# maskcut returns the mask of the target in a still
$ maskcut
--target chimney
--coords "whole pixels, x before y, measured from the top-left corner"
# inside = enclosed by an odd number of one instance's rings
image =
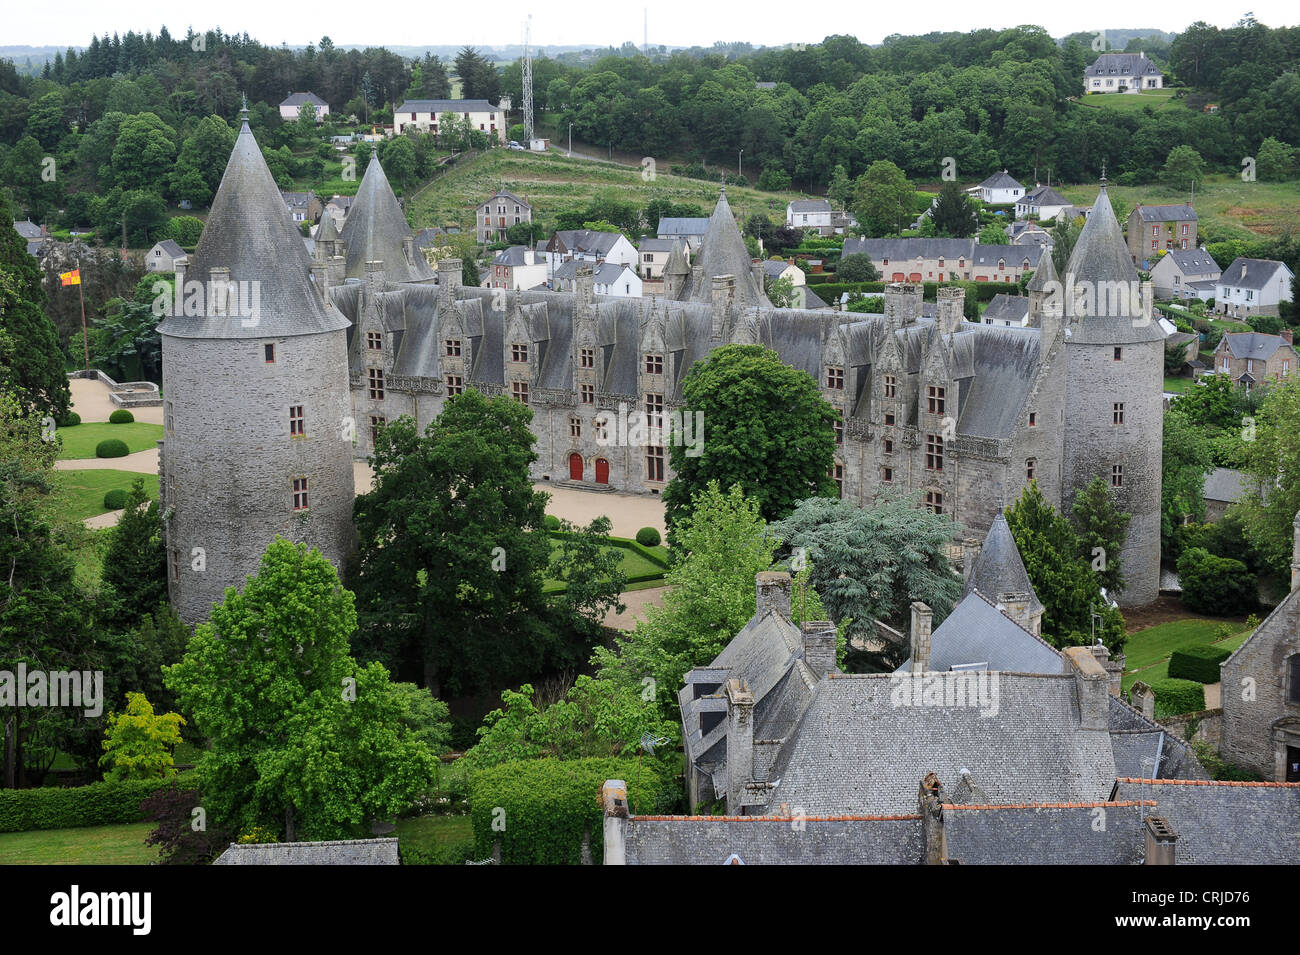
[[[1245,278],[1247,274],[1247,262],[1243,261],[1241,268],[1240,278]]]
[[[904,283],[892,283],[885,288],[884,301],[886,324],[891,330],[913,324],[921,313],[921,287]]]
[[[944,865],[947,861],[947,852],[943,810],[943,793],[942,786],[936,774],[930,771],[921,782],[918,797],[918,808],[923,821],[924,865]]]
[[[808,621],[803,624],[804,661],[819,680],[836,670],[836,653],[837,631],[833,621]]]
[[[629,807],[626,784],[623,780],[611,779],[605,781],[600,790],[600,799],[604,816],[603,825],[604,837],[603,842],[603,865],[626,865],[626,832],[629,821]]]
[[[413,265],[417,262],[414,236],[407,236],[403,238],[403,249],[408,267]]]
[[[212,267],[209,271],[208,306],[206,313],[208,317],[224,317],[227,313],[227,303],[230,281],[230,269],[226,267]]]
[[[1149,685],[1142,681],[1136,681],[1130,688],[1130,702],[1146,719],[1154,721],[1154,711],[1155,697],[1154,692]]]
[[[1145,850],[1144,864],[1173,866],[1176,862],[1175,846],[1178,836],[1165,818],[1157,816],[1146,816],[1144,820]]]
[[[791,619],[791,599],[792,581],[789,573],[777,571],[766,571],[756,574],[756,615],[762,615],[770,609],[774,610],[788,623]]]
[[[741,679],[728,679],[725,688],[727,703],[727,729],[726,740],[727,778],[726,815],[741,815],[744,804],[745,787],[753,781],[753,760],[754,756],[753,715],[755,701],[747,685]]]
[[[383,292],[385,283],[384,263],[378,260],[364,262],[366,292],[367,300],[374,301]]]
[[[1109,676],[1088,647],[1067,647],[1064,652],[1071,665],[1075,677],[1080,715],[1080,729],[1106,731],[1109,727]]]
[[[1294,343],[1294,331],[1290,328],[1284,328],[1279,333],[1281,338],[1285,343],[1293,345]]]
[[[1089,648],[1098,662],[1106,672],[1108,677],[1108,690],[1111,695],[1118,697],[1122,696],[1123,655],[1112,661],[1110,650],[1099,639]]]
[[[734,297],[735,285],[735,276],[729,275],[712,276],[711,291],[712,317],[713,331],[712,336],[715,341],[725,337],[725,331],[729,324],[728,315]]]
[[[440,288],[440,297],[444,303],[449,303],[455,300],[455,290],[461,286],[462,262],[460,258],[439,259],[437,270],[438,274],[438,284]]]
[[[1059,297],[1054,296],[1043,304],[1040,316],[1041,340],[1048,345],[1062,337],[1064,325],[1063,320],[1063,304]]]
[[[919,600],[911,603],[911,628],[910,633],[911,673],[923,673],[929,671],[931,644],[932,612],[930,607]]]
[[[982,548],[982,543],[976,538],[971,537],[962,541],[962,556],[963,584],[968,583],[972,572],[973,566]]]
[[[964,309],[965,289],[960,286],[945,286],[938,289],[937,294],[937,322],[942,335],[951,335],[959,331],[964,323]]]
[[[185,293],[186,272],[189,264],[188,260],[188,256],[184,256],[174,262],[175,286],[174,302],[183,302]],[[175,309],[179,313],[183,313],[183,308]]]
[[[313,261],[310,268],[313,284],[317,293],[325,304],[329,304],[328,290],[330,286],[330,276],[327,264],[320,261]]]

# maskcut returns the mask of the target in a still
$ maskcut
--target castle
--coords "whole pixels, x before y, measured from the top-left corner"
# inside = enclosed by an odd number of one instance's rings
[[[1029,287],[1031,328],[988,326],[963,321],[964,289],[941,287],[933,315],[923,314],[920,286],[888,285],[883,315],[774,308],[763,293],[761,263],[752,263],[723,190],[692,266],[678,246],[665,267],[665,296],[639,299],[597,297],[590,272],[579,271],[573,292],[515,292],[462,286],[460,260],[439,261],[436,277],[420,254],[377,158],[372,158],[341,235],[325,225],[308,262],[247,126],[243,126],[191,270],[214,283],[262,280],[262,326],[248,328],[217,301],[200,315],[171,317],[161,325],[168,416],[162,465],[169,548],[176,566],[201,537],[224,554],[203,585],[172,574],[173,599],[188,618],[207,613],[202,603],[244,580],[275,531],[319,542],[327,556],[339,560],[349,536],[352,486],[344,455],[365,459],[385,422],[409,414],[423,430],[465,388],[515,397],[534,409],[535,480],[591,489],[659,494],[672,476],[666,448],[606,427],[607,417],[635,411],[657,424],[682,407],[682,382],[693,364],[726,343],[762,344],[817,381],[822,394],[841,414],[832,473],[844,497],[865,504],[886,487],[918,492],[925,506],[980,532],[1034,479],[1052,504],[1067,510],[1077,490],[1098,476],[1113,486],[1120,507],[1132,515],[1123,554],[1126,604],[1143,604],[1158,595],[1164,333],[1150,318],[1151,289],[1139,283],[1103,185],[1061,282],[1046,257]],[[294,410],[314,421],[353,420],[356,440],[350,445],[292,431]],[[310,520],[294,518],[296,480],[312,488]],[[283,357],[259,362],[264,349],[277,346]]]

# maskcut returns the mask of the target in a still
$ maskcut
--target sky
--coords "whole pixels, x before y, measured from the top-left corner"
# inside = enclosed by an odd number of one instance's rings
[[[220,26],[225,32],[243,32],[268,45],[302,46],[328,34],[336,45],[500,45],[521,41],[524,19],[532,12],[534,45],[618,46],[629,40],[640,45],[643,37],[643,4],[566,4],[550,6],[516,0],[494,0],[489,9],[475,4],[416,4],[406,0],[382,0],[267,3],[263,0],[223,0],[219,5],[187,4],[157,6],[109,0],[63,0],[56,6],[34,3],[8,3],[0,33],[0,46],[85,46],[93,34],[156,31],[163,22],[174,36]],[[651,45],[688,46],[740,40],[763,46],[818,41],[828,34],[845,33],[875,44],[888,35],[1010,27],[1028,21],[1044,26],[1053,36],[1104,28],[1146,28],[1179,31],[1198,19],[1227,28],[1247,11],[1230,12],[1218,0],[1183,0],[1179,3],[1140,6],[1128,0],[1094,0],[1086,4],[1011,5],[939,0],[923,7],[834,1],[816,6],[816,17],[803,17],[785,0],[658,0],[649,7],[648,35]],[[1272,27],[1300,22],[1292,0],[1247,0],[1257,19]]]

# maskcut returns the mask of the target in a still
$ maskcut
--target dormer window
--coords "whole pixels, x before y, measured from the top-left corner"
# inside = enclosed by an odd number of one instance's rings
[[[580,367],[585,368],[594,368],[594,349],[585,347],[580,349]]]
[[[528,360],[528,345],[515,343],[511,347],[511,361],[517,363],[526,363]]]
[[[836,367],[832,366],[827,368],[827,388],[831,390],[844,390],[844,369],[841,367]]]
[[[457,339],[446,339],[444,342],[445,353],[446,357],[461,357],[461,340]]]
[[[647,354],[645,357],[645,364],[646,374],[653,375],[662,375],[664,370],[663,356],[655,354]]]

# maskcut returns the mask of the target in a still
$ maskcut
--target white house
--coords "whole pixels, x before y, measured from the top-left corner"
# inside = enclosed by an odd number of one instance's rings
[[[523,246],[512,246],[497,254],[493,259],[484,283],[484,287],[514,290],[527,290],[546,283],[548,267],[545,257],[541,253]]]
[[[330,111],[328,103],[312,92],[293,92],[279,105],[280,116],[286,121],[297,121],[300,115],[301,106],[308,104],[314,106],[316,111],[316,122],[320,124]]]
[[[1204,249],[1171,250],[1161,255],[1149,272],[1156,295],[1163,298],[1209,298],[1214,296],[1221,271],[1214,259]]]
[[[787,204],[785,223],[787,227],[802,229],[814,228],[829,234],[833,226],[832,219],[833,211],[829,202],[824,199],[813,199],[811,200],[794,200]]]
[[[663,273],[676,240],[672,239],[652,237],[643,237],[638,245],[639,264],[638,269],[643,279],[657,280],[662,279]],[[689,250],[687,254],[689,263]]]
[[[1084,85],[1086,93],[1124,92],[1142,89],[1159,89],[1163,87],[1163,75],[1158,67],[1141,52],[1135,53],[1102,53],[1092,65],[1085,68]]]
[[[789,280],[792,286],[802,286],[806,284],[806,277],[804,271],[792,263],[782,260],[765,260],[762,264],[765,276],[768,281],[774,282],[784,278]]]
[[[1029,321],[1029,299],[1024,296],[1014,296],[999,292],[988,304],[982,314],[984,324],[1014,327],[1026,327]]]
[[[643,281],[630,266],[622,263],[604,262],[595,268],[593,275],[593,289],[595,294],[619,297],[641,297],[643,292]],[[576,271],[580,264],[579,260],[570,259],[557,267],[552,274],[553,287],[557,291],[572,291],[575,285]]]
[[[174,240],[168,239],[156,243],[146,254],[146,272],[175,272],[175,261],[184,258],[188,255]]]
[[[638,250],[619,232],[605,232],[590,230],[561,230],[554,233],[543,250],[553,273],[556,268],[567,261],[577,260],[596,266],[607,262],[635,268],[639,258]]]
[[[1004,170],[989,177],[977,186],[970,187],[966,191],[975,195],[987,204],[1015,204],[1025,195],[1025,187],[1017,181]]]
[[[485,100],[463,100],[406,100],[394,111],[394,131],[398,136],[408,127],[415,127],[418,131],[437,134],[440,121],[445,114],[453,114],[469,122],[471,128],[484,132],[492,144],[505,142],[505,124],[504,106],[495,105]]]
[[[1045,186],[1038,184],[1035,188],[1025,193],[1023,197],[1016,202],[1015,209],[1016,216],[1020,218],[1035,218],[1041,220],[1055,219],[1065,210],[1070,207],[1070,203],[1049,185]]]
[[[1278,303],[1282,301],[1292,302],[1292,282],[1294,275],[1287,265],[1279,261],[1239,257],[1222,273],[1217,282],[1214,309],[1216,313],[1243,318],[1258,314],[1278,315]]]

